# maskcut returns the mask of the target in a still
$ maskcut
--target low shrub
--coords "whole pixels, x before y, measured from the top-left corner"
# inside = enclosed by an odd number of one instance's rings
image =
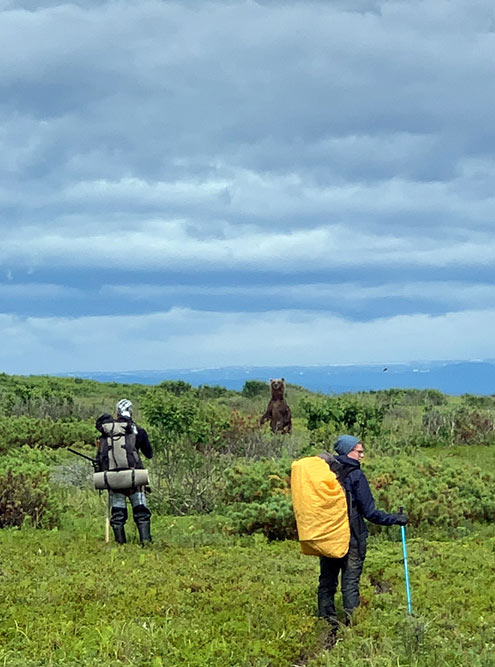
[[[264,502],[260,503],[253,502],[244,504],[238,503],[229,508],[226,513],[230,523],[230,530],[240,535],[260,532],[270,540],[297,539],[297,532],[290,495],[275,494]]]
[[[32,448],[26,445],[14,446],[1,456],[1,468],[6,471],[10,469],[15,473],[36,474],[50,471],[55,466],[69,459],[69,455],[64,449],[56,449]]]
[[[268,398],[270,395],[270,389],[268,383],[263,381],[255,380],[249,380],[244,383],[243,388],[241,392],[242,396],[249,398],[254,398],[260,396],[264,396]]]
[[[157,388],[149,391],[142,405],[143,412],[149,424],[157,429],[160,434],[160,442],[164,444],[172,440],[185,439],[199,450],[216,448],[221,451],[223,447],[223,437],[229,426],[228,414],[225,409],[207,401],[201,401],[193,395],[186,393],[175,394],[169,391],[161,391]]]
[[[276,539],[294,539],[297,535],[290,494],[290,461],[286,460],[277,461],[261,460],[248,464],[238,464],[226,470],[225,474],[223,494],[224,514],[230,520],[231,530],[240,534],[249,534],[259,531],[271,540]]]
[[[350,433],[365,438],[369,436],[376,436],[380,434],[385,413],[385,406],[377,405],[349,395],[333,396],[317,399],[303,398],[300,403],[307,419],[307,427],[311,432],[327,424],[332,429],[341,433]]]
[[[495,399],[494,395],[487,396],[483,395],[463,394],[461,397],[462,401],[468,406],[470,407],[494,409],[495,407]]]
[[[309,442],[313,452],[333,451],[333,446],[339,435],[339,431],[336,427],[334,422],[320,425],[317,429],[310,431]]]
[[[35,474],[17,473],[9,470],[0,477],[0,528],[9,527],[21,527],[27,520],[34,528],[52,528],[59,525],[62,512],[62,508],[55,494],[50,486],[48,473],[42,472]]]
[[[180,380],[165,380],[158,385],[158,389],[164,390],[178,396],[192,392],[194,388],[190,383]]]
[[[493,488],[495,484],[495,472],[484,470],[467,462],[454,461],[445,457],[438,461],[419,454],[408,456],[375,458],[365,464],[364,469],[369,480],[378,508],[397,513],[399,506],[404,506],[409,516],[410,526],[418,527],[424,524],[452,529],[466,522],[495,521],[495,498],[493,494]]]
[[[201,400],[205,400],[216,399],[231,393],[228,389],[222,386],[218,385],[201,385],[196,389],[196,394]]]
[[[70,446],[74,444],[93,443],[95,438],[94,420],[64,419],[54,420],[50,418],[41,419],[24,416],[16,417],[0,417],[0,453],[7,452],[12,448],[24,445],[31,447],[41,447],[58,448]]]
[[[432,438],[439,444],[495,444],[495,417],[489,411],[464,406],[448,411],[442,411],[435,409],[427,409],[422,418],[423,431],[427,438]]]
[[[25,415],[36,418],[50,418],[55,419],[71,417],[77,414],[77,406],[72,393],[60,387],[53,387],[48,380],[45,385],[33,386],[26,383],[20,383],[10,387],[0,386],[0,415],[5,416],[16,416]]]
[[[284,449],[291,445],[294,438],[291,434],[273,434],[268,430],[260,426],[258,416],[252,414],[246,415],[235,409],[230,412],[230,426],[224,436],[224,452],[233,456],[251,459],[256,459],[281,456]]]
[[[171,443],[158,451],[150,467],[151,471],[151,493],[149,499],[150,508],[154,511],[161,514],[182,515],[210,513],[216,504],[216,493],[225,470],[225,466],[220,455],[214,451],[209,451],[204,453],[196,451],[189,443],[183,440],[178,440],[173,447]]]
[[[433,389],[393,388],[384,390],[372,391],[369,394],[374,394],[380,402],[389,407],[400,405],[405,406],[436,406],[448,404],[448,397],[438,390]]]
[[[440,461],[417,454],[411,455],[375,457],[365,464],[364,470],[368,478],[378,508],[391,513],[397,512],[400,506],[404,506],[408,514],[411,527],[417,528],[428,525],[450,530],[467,523],[495,521],[495,499],[492,490],[495,485],[495,472],[485,471],[474,465],[445,458]],[[237,465],[225,471],[222,512],[231,520],[232,529],[242,534],[260,531],[271,539],[295,538],[296,534],[290,496],[290,461],[286,460],[276,462],[263,460],[254,463]]]

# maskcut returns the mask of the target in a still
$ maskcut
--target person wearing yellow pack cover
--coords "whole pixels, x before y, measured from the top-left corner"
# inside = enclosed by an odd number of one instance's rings
[[[318,615],[330,623],[332,630],[336,631],[338,625],[334,599],[338,583],[339,573],[341,573],[341,585],[346,621],[348,623],[354,610],[360,604],[359,584],[365,558],[368,532],[364,519],[379,525],[406,525],[407,517],[403,514],[389,514],[376,509],[374,501],[367,478],[361,469],[360,462],[364,454],[364,448],[359,438],[349,435],[341,435],[335,443],[334,448],[337,454],[336,458],[346,469],[342,476],[347,498],[350,524],[350,541],[348,553],[342,558],[320,557],[320,573],[318,591]]]

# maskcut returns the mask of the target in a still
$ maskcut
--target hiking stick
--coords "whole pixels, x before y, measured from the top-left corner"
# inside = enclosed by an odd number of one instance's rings
[[[405,575],[406,594],[407,598],[408,614],[412,616],[412,610],[410,590],[409,582],[408,565],[407,551],[406,540],[406,535],[405,526],[401,526],[401,533],[403,552],[403,559]],[[402,515],[404,508],[400,506],[399,510]]]
[[[108,492],[108,498],[106,507],[105,528],[105,543],[108,543],[110,538],[110,509],[111,501],[110,492]]]

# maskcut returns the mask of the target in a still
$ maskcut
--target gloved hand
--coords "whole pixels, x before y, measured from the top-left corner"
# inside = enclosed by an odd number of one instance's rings
[[[407,524],[408,520],[408,516],[404,513],[397,513],[399,514],[395,514],[395,524],[397,525],[404,526]]]

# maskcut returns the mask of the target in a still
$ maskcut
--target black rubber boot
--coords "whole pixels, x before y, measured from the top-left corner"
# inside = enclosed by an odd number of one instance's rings
[[[133,509],[133,517],[138,529],[141,545],[144,546],[151,544],[152,540],[150,530],[150,523],[151,511],[144,505],[136,505]]]
[[[120,544],[126,543],[125,527],[124,527],[127,516],[127,508],[113,507],[111,513],[110,523],[113,529],[116,542]]]
[[[333,597],[320,597],[318,601],[318,616],[326,620],[330,626],[332,632],[336,632],[338,628],[338,623],[336,611]]]
[[[145,546],[152,543],[152,540],[150,532],[150,522],[149,521],[145,522],[137,524],[141,545]]]
[[[114,533],[115,539],[118,544],[122,544],[126,543],[126,538],[125,529],[123,525],[115,525],[117,526],[112,526]]]

